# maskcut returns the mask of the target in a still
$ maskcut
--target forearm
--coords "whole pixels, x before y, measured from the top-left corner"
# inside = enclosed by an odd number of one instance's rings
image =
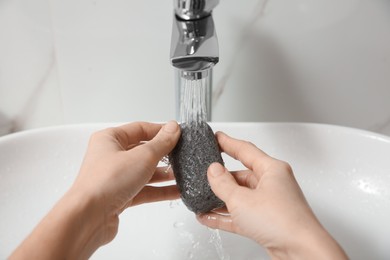
[[[10,259],[86,259],[103,243],[104,231],[104,219],[98,211],[92,198],[84,197],[82,193],[72,189],[62,198],[15,251],[10,257]]]

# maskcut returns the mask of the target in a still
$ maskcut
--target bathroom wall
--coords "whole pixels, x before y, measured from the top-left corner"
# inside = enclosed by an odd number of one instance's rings
[[[214,69],[214,98],[213,121],[289,121],[312,122],[343,125],[365,129],[390,135],[390,0],[251,0],[222,0],[214,13],[220,47],[220,62]],[[0,5],[0,135],[21,130],[53,125],[95,122],[122,122],[138,120],[165,121],[175,117],[173,71],[169,61],[170,37],[172,22],[172,1],[86,0],[1,0]]]

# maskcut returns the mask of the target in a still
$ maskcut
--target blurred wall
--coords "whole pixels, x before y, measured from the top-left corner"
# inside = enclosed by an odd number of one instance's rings
[[[284,121],[312,122],[342,125],[366,129],[390,135],[390,1],[384,0],[247,0],[243,1],[222,0],[214,13],[220,47],[220,62],[214,69],[214,98],[213,121],[253,121],[257,122]],[[173,10],[171,1],[85,0],[2,0],[0,4],[0,135],[21,130],[54,125],[93,122],[120,122],[140,120],[155,121],[165,121],[175,117],[175,100],[173,70],[169,61],[169,52]]]

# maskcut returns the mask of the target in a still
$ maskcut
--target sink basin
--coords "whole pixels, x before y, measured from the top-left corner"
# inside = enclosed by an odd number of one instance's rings
[[[212,127],[215,131],[221,130],[235,137],[250,140],[269,154],[290,163],[303,190],[310,204],[322,223],[341,244],[351,259],[390,259],[390,228],[388,224],[390,217],[390,138],[366,131],[329,125],[290,123],[213,123]],[[0,138],[0,203],[1,207],[0,238],[1,243],[0,258],[4,259],[22,240],[69,187],[76,176],[85,151],[90,133],[114,124],[89,124],[47,128],[17,133]],[[229,233],[212,231],[197,223],[192,212],[191,214],[179,200],[138,206],[129,209],[120,217],[121,221],[118,235],[113,242],[101,248],[93,255],[92,259],[257,259],[267,259],[265,251],[250,240]],[[225,157],[226,166],[231,169],[242,168],[238,162]]]

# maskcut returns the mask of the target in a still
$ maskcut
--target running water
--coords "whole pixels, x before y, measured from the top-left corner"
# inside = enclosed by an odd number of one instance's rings
[[[180,242],[185,244],[183,252],[187,260],[198,259],[205,259],[212,260],[210,259],[226,260],[230,260],[230,256],[227,252],[223,246],[222,238],[219,230],[215,230],[208,228],[209,234],[209,239],[204,239],[207,237],[207,233],[199,233],[191,228],[186,221],[175,221],[173,224],[173,228],[177,230],[180,238]]]
[[[194,221],[192,218],[188,219],[182,217],[178,217],[172,224],[172,226],[176,231],[179,238],[180,243],[182,243],[183,254],[185,255],[185,259],[189,260],[198,259],[208,259],[229,260],[231,259],[229,254],[224,247],[222,238],[219,230],[216,230],[209,228],[205,230],[200,229],[200,227],[191,222]],[[181,200],[174,200],[169,203],[170,208],[174,211],[177,216],[179,216],[182,207],[185,207]]]
[[[223,247],[222,240],[220,233],[218,229],[212,230],[214,229],[209,229],[211,233],[211,235],[209,239],[209,243],[213,244],[215,248],[219,258],[219,260],[230,260],[230,255],[225,251]]]
[[[180,110],[179,114],[181,123],[197,123],[206,122],[208,118],[206,114],[211,112],[211,107],[207,107],[211,99],[211,90],[210,79],[208,76],[200,79],[189,79],[182,77],[180,81],[179,92],[180,90]],[[185,221],[176,221],[172,224],[174,228],[180,231],[180,237],[190,243],[191,247],[187,253],[187,259],[211,259],[215,259],[215,255],[216,253],[219,260],[230,260],[230,256],[223,247],[222,239],[219,230],[207,229],[210,231],[208,240],[204,240],[196,235],[191,230],[187,230]],[[170,206],[173,210],[178,206],[177,202],[171,202]]]
[[[185,123],[194,122],[207,122],[207,113],[211,112],[207,110],[207,103],[210,98],[210,92],[209,79],[206,77],[199,79],[191,79],[183,78],[181,79],[180,94],[180,121]]]

